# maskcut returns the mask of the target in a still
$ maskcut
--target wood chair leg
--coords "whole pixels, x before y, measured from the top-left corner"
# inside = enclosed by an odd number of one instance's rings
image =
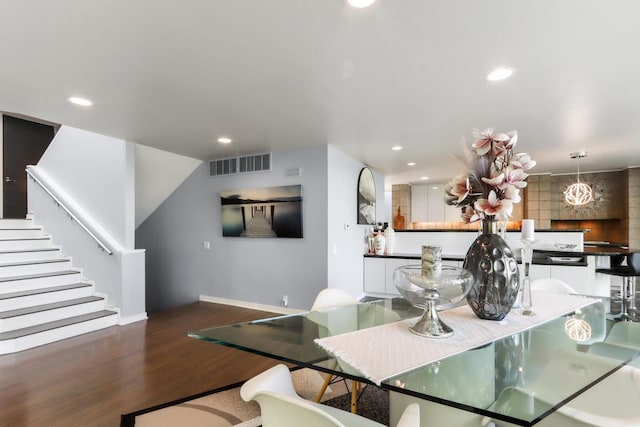
[[[356,381],[352,381],[351,394],[351,412],[355,414],[357,411],[357,401],[360,385],[360,383]]]
[[[316,401],[318,404],[324,395],[328,386],[333,378],[333,375],[329,374],[328,373],[323,384],[317,396]]]

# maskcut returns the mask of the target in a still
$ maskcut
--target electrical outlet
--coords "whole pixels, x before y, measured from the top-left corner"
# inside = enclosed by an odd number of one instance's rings
[[[287,295],[283,295],[282,299],[282,303],[283,307],[287,307],[288,305],[288,297]]]

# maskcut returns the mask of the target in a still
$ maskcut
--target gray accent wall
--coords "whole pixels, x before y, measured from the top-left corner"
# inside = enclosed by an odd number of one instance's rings
[[[199,166],[171,196],[137,228],[136,247],[146,249],[147,312],[155,312],[197,301],[201,295],[269,305],[281,306],[282,296],[287,294],[290,308],[308,309],[318,292],[327,287],[342,287],[357,297],[362,291],[364,235],[368,227],[356,224],[357,178],[363,165],[330,146],[322,145],[309,148],[272,152],[272,172],[209,177],[206,162]],[[264,187],[301,184],[303,193],[303,239],[222,237],[220,221],[220,191],[254,187]],[[383,177],[374,173],[379,201],[378,216],[382,222],[384,199]],[[300,168],[301,176],[286,176],[285,171]],[[210,250],[202,249],[205,241],[210,242]]]
[[[154,312],[196,301],[203,295],[269,305],[281,305],[282,296],[287,294],[290,307],[301,308],[309,307],[315,295],[327,285],[326,237],[327,233],[327,146],[316,146],[310,148],[273,152],[272,171],[228,176],[209,177],[206,163],[201,164],[166,201],[137,228],[136,247],[147,249],[147,311]],[[220,221],[220,191],[257,187],[264,187],[302,184],[303,200],[303,238],[249,238],[223,237]],[[285,171],[294,168],[301,169],[301,176],[285,176]],[[205,240],[211,243],[209,251],[203,248]]]

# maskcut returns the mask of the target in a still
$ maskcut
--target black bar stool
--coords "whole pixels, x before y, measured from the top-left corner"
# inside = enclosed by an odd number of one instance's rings
[[[630,253],[626,255],[627,265],[621,265],[625,256],[617,256],[611,257],[611,261],[612,267],[607,269],[596,269],[596,272],[604,274],[622,277],[623,281],[620,293],[621,303],[621,309],[620,314],[616,317],[621,320],[637,320],[637,308],[635,303],[636,293],[636,277],[640,276],[640,253]]]

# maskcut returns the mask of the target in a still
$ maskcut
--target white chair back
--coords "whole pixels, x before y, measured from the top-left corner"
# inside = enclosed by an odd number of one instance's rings
[[[319,292],[311,308],[311,311],[316,311],[341,306],[358,304],[360,302],[344,290],[339,288],[326,288]]]
[[[295,391],[288,368],[281,364],[275,366],[247,381],[241,388],[240,393],[243,400],[248,401],[253,400],[258,402],[260,406],[263,427],[383,427],[383,425],[374,421],[352,413],[324,405],[311,402],[299,396]],[[396,427],[419,427],[419,409],[410,404]]]
[[[576,292],[572,287],[565,282],[561,280],[552,278],[541,278],[532,280],[530,285],[532,291],[538,291],[554,293],[565,294],[575,294]]]

